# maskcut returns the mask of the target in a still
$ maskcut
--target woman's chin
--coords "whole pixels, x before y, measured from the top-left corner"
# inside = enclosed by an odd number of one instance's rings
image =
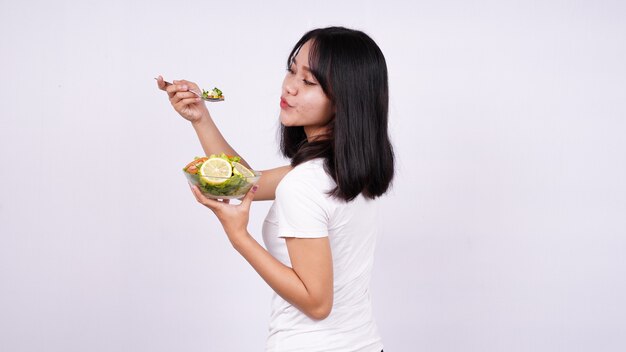
[[[280,117],[280,121],[283,126],[287,127],[291,127],[295,125],[293,121],[287,118],[281,114]]]

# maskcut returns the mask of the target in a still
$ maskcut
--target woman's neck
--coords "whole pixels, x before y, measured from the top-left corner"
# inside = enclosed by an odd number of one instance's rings
[[[327,137],[327,129],[322,127],[304,127],[304,130],[307,137],[307,142],[312,142],[317,140],[324,139]]]

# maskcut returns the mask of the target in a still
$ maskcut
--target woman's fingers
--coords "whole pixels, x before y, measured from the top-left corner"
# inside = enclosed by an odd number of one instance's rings
[[[196,97],[192,98],[182,99],[175,103],[173,103],[174,108],[178,111],[182,111],[184,110],[186,106],[194,104],[202,100]]]
[[[186,94],[190,94],[196,96],[198,96],[190,91],[192,90],[195,92],[199,91],[195,84],[182,83],[179,81],[173,81],[179,83],[175,83],[165,86],[165,90],[170,98],[170,99],[176,96],[182,97]]]
[[[208,198],[203,195],[200,191],[197,186],[189,184],[192,190],[192,191],[198,202],[212,209],[221,207],[222,205],[220,204],[230,204],[230,199],[225,199],[217,200]]]
[[[176,102],[177,102],[183,99],[196,98],[198,98],[198,96],[192,92],[188,91],[180,91],[176,93],[170,99]]]
[[[240,205],[244,207],[248,210],[249,210],[252,202],[254,198],[255,194],[258,189],[259,185],[255,185],[247,192],[245,196],[242,200]]]
[[[172,84],[167,84],[160,74],[156,79],[158,88],[167,92],[170,94],[174,94],[180,91],[190,91],[188,90],[200,91],[198,85],[192,82],[185,80],[174,80]]]
[[[214,211],[218,209],[221,205],[221,202],[215,201],[217,200],[210,199],[206,197],[199,191],[198,187],[194,185],[190,185],[193,194],[198,202],[206,206],[212,210]]]
[[[193,194],[197,201],[215,211],[218,210],[226,204],[230,204],[230,199],[226,199],[216,200],[205,197],[200,191],[196,185],[189,184]],[[254,194],[259,186],[255,186],[251,191],[249,191],[238,206],[243,206],[249,209],[251,203],[254,197]]]
[[[199,86],[195,83],[190,81],[184,80],[175,80],[172,82],[176,85],[179,85],[185,87],[189,90],[193,90],[197,92],[200,92]]]
[[[172,104],[177,104],[180,100],[190,98],[197,98],[200,91],[199,87],[195,83],[184,80],[174,80],[172,84],[167,84],[161,75],[156,78],[158,88],[162,90],[167,92]]]
[[[166,91],[166,84],[162,76],[160,74],[157,78],[157,84],[158,88],[164,91]]]
[[[178,96],[180,98],[178,99],[183,98],[179,95],[192,94],[193,96],[193,93],[189,92],[189,87],[185,85],[184,85],[173,84],[166,87],[166,92],[167,92],[170,99],[172,99]]]
[[[182,85],[194,88],[198,88],[198,86],[193,82],[186,80],[183,79],[179,80],[174,80],[173,83],[177,85]]]

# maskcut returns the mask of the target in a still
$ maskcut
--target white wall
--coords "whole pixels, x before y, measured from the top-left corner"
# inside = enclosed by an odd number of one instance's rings
[[[225,103],[211,105],[213,116],[232,145],[258,169],[284,164],[276,144],[278,102],[286,57],[295,41],[310,28],[338,24],[365,30],[379,43],[388,60],[391,91],[391,131],[398,158],[397,181],[385,204],[373,286],[375,309],[387,351],[622,351],[626,349],[626,219],[625,115],[626,5],[617,1],[445,1],[391,2],[367,1],[266,2],[150,1],[1,1],[0,14],[0,351],[262,351],[268,318],[270,290],[228,243],[216,219],[195,202],[180,171],[185,162],[202,152],[191,127],[174,112],[152,77],[194,79],[205,87],[220,86],[228,97]],[[269,203],[254,203],[249,230],[257,237]]]

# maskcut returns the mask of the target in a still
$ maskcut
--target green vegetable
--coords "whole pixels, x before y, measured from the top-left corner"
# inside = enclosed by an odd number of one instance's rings
[[[207,99],[208,98],[222,98],[223,96],[223,94],[221,90],[216,87],[209,91],[204,90],[203,88],[202,93],[203,98]]]
[[[202,192],[218,196],[231,196],[235,194],[245,194],[253,185],[243,176],[239,174],[234,174],[224,182],[211,184],[204,178],[198,174],[188,172],[185,167],[184,171],[191,182],[199,187]],[[209,159],[216,158],[221,158],[227,161],[232,165],[233,162],[238,162],[242,159],[238,156],[229,156],[224,153],[209,155]],[[194,160],[200,159],[198,156]],[[197,164],[197,168],[201,167]]]
[[[242,159],[238,156],[229,156],[224,153],[218,154],[220,155],[214,154],[210,155],[209,158],[210,159],[218,157],[226,160],[230,162],[232,167],[232,162],[238,162]]]
[[[216,195],[220,195],[229,196],[236,193],[243,187],[250,185],[245,178],[239,175],[233,175],[227,180],[221,183],[217,184],[210,184],[206,183],[202,177],[199,177],[199,185],[200,189],[207,193]]]

